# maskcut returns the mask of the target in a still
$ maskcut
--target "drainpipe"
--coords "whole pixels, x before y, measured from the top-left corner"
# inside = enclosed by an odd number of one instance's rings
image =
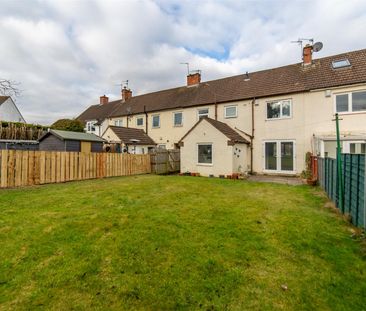
[[[144,105],[145,122],[145,131],[148,136],[148,113],[146,111],[146,106]]]
[[[250,173],[253,174],[253,148],[254,134],[255,130],[254,123],[254,112],[255,98],[253,98],[251,107],[252,119],[252,131],[250,139],[251,141],[251,166]]]

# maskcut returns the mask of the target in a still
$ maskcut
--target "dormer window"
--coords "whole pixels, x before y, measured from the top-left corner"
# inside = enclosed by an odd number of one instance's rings
[[[338,60],[334,61],[332,61],[332,68],[334,69],[338,69],[348,67],[352,66],[351,65],[349,60],[345,58],[345,59]]]

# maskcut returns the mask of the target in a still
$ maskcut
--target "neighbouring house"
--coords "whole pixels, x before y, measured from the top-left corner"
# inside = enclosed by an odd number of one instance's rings
[[[44,135],[39,139],[39,150],[44,151],[58,151],[81,152],[89,153],[92,152],[103,152],[103,145],[105,141],[104,139],[94,134],[87,133],[73,132],[69,131],[55,130],[51,129]]]
[[[101,120],[105,129],[110,125],[121,125],[131,128],[143,129],[160,147],[179,148],[179,143],[184,135],[204,116],[225,123],[232,129],[250,141],[250,155],[245,159],[244,169],[254,173],[279,174],[300,174],[305,168],[305,156],[307,152],[323,156],[335,156],[335,127],[334,116],[336,112],[341,116],[340,127],[343,151],[353,153],[365,153],[366,133],[366,49],[313,59],[313,46],[308,45],[303,48],[303,60],[299,63],[205,82],[201,82],[201,72],[195,72],[188,75],[186,86],[135,96],[130,91],[126,97],[126,88],[122,93],[122,99],[90,107],[79,116],[81,120]],[[214,157],[212,165],[225,166],[221,161]],[[192,151],[192,156],[198,161],[199,153]],[[182,151],[182,164],[187,155]],[[223,136],[217,130],[217,140]],[[98,109],[104,110],[99,117]]]
[[[250,142],[225,123],[205,117],[197,122],[182,138],[179,143],[181,148],[181,172],[197,172],[204,176],[215,175],[213,176],[226,175],[231,175],[235,173],[243,173],[247,171],[247,165],[250,154]]]
[[[0,121],[15,122],[17,122],[26,123],[26,122],[16,105],[12,98],[9,96],[0,96]]]
[[[104,133],[107,129],[109,125],[122,126],[122,120],[118,119],[114,120],[111,124],[111,120],[109,117],[113,112],[119,105],[120,103],[119,101],[113,102],[109,102],[109,98],[104,95],[100,97],[99,104],[91,106],[87,109],[80,115],[77,118],[85,124],[85,132],[98,135],[98,136],[102,137]]]
[[[144,154],[155,147],[156,143],[141,129],[129,128],[118,126],[109,126],[103,135],[103,138],[109,143],[114,146],[114,151],[119,152],[124,152],[134,154]]]

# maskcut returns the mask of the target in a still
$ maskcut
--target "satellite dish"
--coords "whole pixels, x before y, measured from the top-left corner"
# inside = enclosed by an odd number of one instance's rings
[[[323,47],[323,43],[321,42],[317,42],[315,43],[314,43],[313,47],[313,51],[316,52],[320,51]]]

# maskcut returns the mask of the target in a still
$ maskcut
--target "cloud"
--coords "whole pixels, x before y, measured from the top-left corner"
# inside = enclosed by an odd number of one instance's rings
[[[0,76],[21,82],[23,95],[16,101],[27,121],[49,124],[60,118],[76,116],[88,106],[97,103],[100,95],[109,95],[111,99],[120,97],[118,84],[127,79],[135,95],[185,84],[186,69],[180,62],[189,62],[192,69],[202,69],[204,81],[251,71],[274,67],[300,61],[300,48],[289,42],[300,37],[311,37],[324,42],[324,48],[317,57],[363,48],[366,41],[366,3],[361,1],[199,1],[143,0],[139,1],[56,1],[48,0],[18,1],[2,0],[2,9],[0,13],[0,36],[2,40],[0,47]]]

